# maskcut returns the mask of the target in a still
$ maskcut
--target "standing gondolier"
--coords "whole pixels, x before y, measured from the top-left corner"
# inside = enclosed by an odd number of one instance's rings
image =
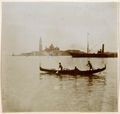
[[[88,61],[87,65],[91,71],[92,69],[93,71],[93,67],[90,61]]]
[[[63,68],[63,67],[61,63],[59,63],[59,68],[62,72]]]
[[[63,67],[61,63],[59,63],[59,66],[57,72],[56,70],[56,74],[58,74],[60,70],[61,72],[63,69]]]

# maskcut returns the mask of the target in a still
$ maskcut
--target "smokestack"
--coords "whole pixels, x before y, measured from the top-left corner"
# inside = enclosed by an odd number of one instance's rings
[[[42,40],[40,36],[39,45],[39,50],[41,53],[42,49]]]
[[[102,44],[102,53],[104,53],[104,44]]]

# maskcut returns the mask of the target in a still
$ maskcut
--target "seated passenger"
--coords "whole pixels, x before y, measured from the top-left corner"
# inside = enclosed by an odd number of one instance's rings
[[[75,70],[77,70],[78,69],[75,65]]]

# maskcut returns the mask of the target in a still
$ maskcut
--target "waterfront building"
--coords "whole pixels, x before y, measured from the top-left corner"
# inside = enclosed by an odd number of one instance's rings
[[[45,51],[49,52],[52,51],[60,51],[59,47],[55,47],[52,43],[50,46],[45,48]]]

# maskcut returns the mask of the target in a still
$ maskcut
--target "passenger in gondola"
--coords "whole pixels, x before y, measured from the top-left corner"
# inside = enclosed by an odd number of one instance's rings
[[[74,69],[76,71],[78,71],[78,69],[76,65]]]
[[[87,65],[91,71],[92,69],[93,71],[93,67],[90,61],[88,61]]]

